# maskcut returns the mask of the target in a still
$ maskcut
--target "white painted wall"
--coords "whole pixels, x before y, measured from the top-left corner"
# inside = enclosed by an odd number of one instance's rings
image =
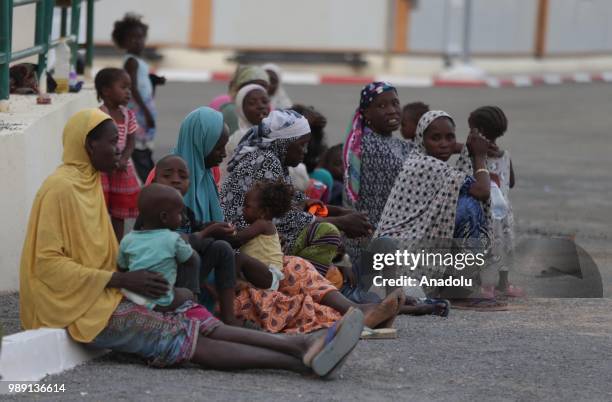
[[[537,0],[472,0],[471,32],[471,52],[500,54],[505,53],[533,53],[533,44],[535,32],[535,21],[537,9]],[[457,53],[461,49],[463,30],[463,0],[418,0],[410,18],[410,24],[408,38],[408,46],[411,51],[433,53],[443,52],[447,43],[445,37],[449,37],[447,50],[451,53]]]
[[[27,5],[19,7],[13,9],[12,51],[22,50],[34,46],[35,20],[35,5]],[[37,57],[33,56],[19,61],[20,62],[30,62],[37,63]]]
[[[385,49],[386,27],[386,0],[311,0],[307,1],[285,0],[215,0],[213,10],[214,21],[212,39],[215,46],[296,49],[360,49],[372,51],[381,51]]]
[[[546,41],[546,52],[559,54],[566,53],[595,52],[612,52],[612,1],[608,0],[551,0],[549,8],[549,22]]]
[[[187,45],[189,41],[191,21],[191,0],[163,0],[102,0],[95,3],[94,39],[96,43],[112,44],[111,35],[115,21],[120,20],[126,12],[134,12],[143,16],[143,21],[149,25],[148,42],[158,44]]]
[[[385,51],[388,0],[213,0],[212,47],[268,49],[303,49]],[[472,51],[483,54],[531,54],[533,50],[538,0],[473,0],[473,12],[471,34]],[[612,50],[612,0],[550,0],[547,51],[557,54],[583,52],[604,52]],[[152,0],[101,0],[96,2],[95,41],[100,44],[110,44],[113,23],[130,10],[142,14],[149,25],[149,42],[161,45],[189,45],[191,26],[191,0],[156,1]],[[451,51],[458,51],[462,33],[462,0],[416,0],[410,20],[408,44],[410,51],[440,53],[444,51],[446,31],[452,39]],[[450,3],[451,17],[445,20],[445,11]]]
[[[10,99],[12,113],[0,114],[0,120],[5,124],[22,124],[19,130],[0,130],[0,186],[2,193],[0,200],[0,211],[3,211],[2,229],[0,233],[0,291],[18,290],[19,262],[32,202],[40,186],[46,177],[51,174],[61,162],[62,148],[62,133],[64,125],[71,115],[84,108],[97,106],[94,91],[85,90],[78,94],[53,95],[53,105],[35,105],[35,97],[12,95]]]

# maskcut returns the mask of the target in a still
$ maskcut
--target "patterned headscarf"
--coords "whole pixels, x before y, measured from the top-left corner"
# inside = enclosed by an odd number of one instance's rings
[[[431,110],[433,111],[426,112],[420,119],[417,124],[416,130],[416,134],[414,140],[415,147],[413,152],[417,152],[425,155],[426,153],[424,142],[424,134],[425,132],[432,122],[441,117],[448,118],[454,125],[455,123],[452,117],[447,113],[443,111],[437,110]]]
[[[292,110],[275,110],[262,120],[261,124],[249,130],[239,144],[234,153],[232,158],[228,164],[228,172],[231,172],[236,164],[247,154],[257,149],[270,149],[275,153],[281,162],[284,160],[284,155],[289,144],[302,136],[310,133],[310,127],[306,118]]]
[[[289,145],[310,132],[308,121],[301,115],[291,110],[276,110],[263,120],[259,126],[254,127],[248,132],[240,143],[228,165],[228,174],[224,179],[221,191],[221,201],[226,221],[233,223],[240,229],[249,226],[244,219],[242,211],[245,196],[254,183],[263,180],[276,180],[281,179],[289,184],[293,184],[284,163],[286,152]],[[302,208],[294,207],[284,216],[275,220],[276,227],[283,244],[284,253],[289,251],[293,245],[299,233],[314,220],[314,216],[306,212]],[[292,205],[298,205],[304,202],[305,196],[301,191],[295,191]]]
[[[359,196],[360,180],[361,173],[362,141],[366,124],[363,112],[367,109],[372,102],[381,94],[390,91],[396,91],[396,88],[387,82],[372,82],[364,87],[361,92],[359,108],[357,109],[353,118],[351,128],[344,146],[343,154],[344,174],[345,190],[351,202],[357,201]]]

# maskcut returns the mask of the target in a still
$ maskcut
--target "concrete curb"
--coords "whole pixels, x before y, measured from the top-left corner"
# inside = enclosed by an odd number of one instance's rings
[[[390,75],[366,76],[321,75],[314,73],[286,72],[283,76],[283,82],[287,84],[313,85],[330,84],[338,85],[345,84],[353,84],[364,85],[373,81],[388,81],[399,87],[485,87],[494,88],[517,87],[529,87],[543,85],[553,85],[573,83],[612,82],[612,72],[588,73],[578,72],[571,74],[516,75],[508,77],[490,77],[483,79],[450,79],[434,76],[430,77],[416,76],[394,76]],[[226,82],[230,80],[231,72],[214,72],[203,70],[169,69],[160,69],[156,72],[171,81],[184,82]]]
[[[35,330],[30,330],[6,336],[2,340],[2,347],[0,357],[0,373],[2,380],[15,382],[24,381],[39,381],[47,375],[59,373],[107,353],[103,350],[91,350],[72,340],[65,329],[59,329],[43,328]]]

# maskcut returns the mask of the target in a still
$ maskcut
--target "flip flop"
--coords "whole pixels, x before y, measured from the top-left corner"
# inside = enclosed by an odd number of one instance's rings
[[[425,302],[423,303],[434,305],[439,304],[443,304],[445,305],[444,310],[440,316],[443,317],[448,317],[451,308],[451,304],[449,300],[445,299],[432,298],[428,298],[422,301]],[[435,312],[432,315],[436,315]],[[435,311],[435,307],[434,306],[434,311]]]
[[[312,359],[311,367],[314,373],[323,378],[329,378],[338,371],[358,342],[364,326],[363,323],[364,317],[362,312],[358,309],[350,309],[341,320],[337,322],[327,330],[327,332],[323,349]]]

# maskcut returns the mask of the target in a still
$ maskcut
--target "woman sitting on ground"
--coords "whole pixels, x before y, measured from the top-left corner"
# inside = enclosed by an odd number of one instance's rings
[[[456,148],[455,121],[444,111],[429,111],[422,116],[417,126],[414,149],[398,177],[382,214],[371,248],[379,250],[383,247],[389,249],[401,248],[403,241],[418,245],[419,251],[428,242],[443,241],[442,247],[449,247],[452,239],[459,240],[463,252],[477,249],[485,250],[490,239],[490,214],[489,207],[490,185],[489,173],[486,168],[486,155],[491,143],[478,133],[471,132],[455,168],[447,163]],[[455,299],[468,296],[471,289],[448,288],[444,289],[426,288],[427,293]],[[412,276],[424,275],[429,278],[447,277],[449,273],[442,267],[418,267]],[[478,271],[468,269],[457,271],[451,269],[457,275],[477,277]],[[485,303],[495,308],[497,302]]]
[[[241,271],[250,283],[248,287],[242,288],[235,298],[234,310],[238,318],[252,321],[265,330],[271,332],[308,332],[329,326],[350,308],[355,305],[347,300],[306,261],[299,258],[285,256],[282,269],[284,277],[272,290],[274,278],[267,266],[257,261],[253,263],[236,267],[236,271]],[[230,233],[235,230],[229,223],[223,223],[223,211],[220,204],[217,189],[213,181],[211,169],[219,164],[225,156],[225,146],[228,140],[227,128],[223,123],[221,114],[207,107],[202,107],[190,113],[182,122],[176,152],[186,160],[191,177],[185,197],[185,203],[194,213],[194,219],[205,222],[216,222],[227,227]],[[362,306],[365,316],[365,324],[370,327],[390,325],[397,312],[397,295],[391,295],[384,304]],[[243,179],[253,184],[259,179],[253,174],[244,172]],[[224,237],[237,247],[240,246],[225,233]],[[249,258],[246,254],[240,258]],[[252,280],[255,275],[259,280]],[[244,229],[245,225],[236,229]],[[298,116],[292,112],[291,116]]]
[[[239,230],[247,226],[242,212],[245,196],[254,183],[261,180],[273,180],[282,179],[291,185],[291,180],[288,174],[288,167],[297,165],[303,160],[306,146],[310,139],[310,128],[306,119],[292,110],[273,111],[260,125],[252,129],[236,151],[228,166],[228,175],[222,185],[221,200],[226,220],[234,224]],[[286,214],[275,222],[283,245],[283,252],[287,255],[293,255],[305,258],[315,266],[322,276],[326,276],[341,243],[340,230],[350,237],[357,237],[369,234],[371,227],[363,215],[339,207],[328,207],[330,216],[326,217],[316,217],[305,210],[311,203],[302,192],[295,190],[292,209]]]
[[[224,370],[258,368],[284,369],[302,373],[312,371],[321,376],[333,374],[358,341],[363,318],[358,310],[351,310],[344,319],[330,329],[327,334],[335,348],[340,348],[342,353],[329,355],[325,335],[299,336],[275,335],[224,325],[209,314],[202,318],[190,318],[180,309],[169,312],[158,312],[135,304],[123,298],[120,289],[125,289],[149,298],[157,298],[165,294],[170,286],[160,274],[145,270],[117,272],[118,246],[104,202],[100,172],[112,172],[118,165],[117,130],[110,117],[97,109],[86,109],[72,116],[66,125],[63,136],[63,164],[43,183],[34,200],[22,254],[20,270],[20,317],[24,329],[51,328],[65,328],[72,339],[95,347],[139,355],[155,366],[170,366],[189,361],[208,368]]]
[[[344,168],[345,202],[357,211],[364,214],[372,225],[376,228],[396,178],[412,148],[412,144],[395,137],[391,134],[399,129],[401,120],[400,102],[396,88],[386,82],[372,82],[364,87],[361,92],[359,105],[353,119],[351,128],[345,143],[343,156]],[[361,261],[361,249],[366,246],[369,239],[347,240],[346,247],[353,263],[359,265]],[[368,267],[359,267],[360,275],[367,275]]]

